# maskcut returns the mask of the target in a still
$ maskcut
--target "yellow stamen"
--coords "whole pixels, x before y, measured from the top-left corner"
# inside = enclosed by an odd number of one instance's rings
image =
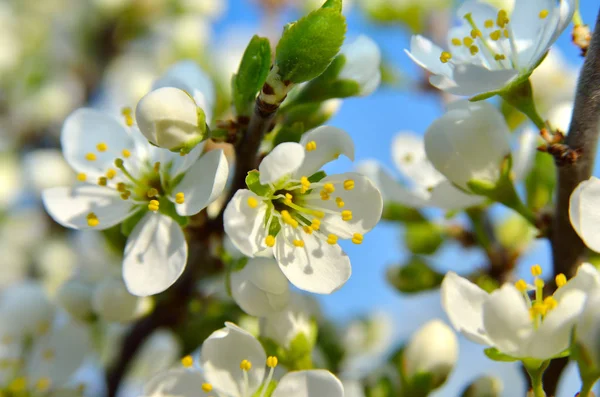
[[[313,233],[313,229],[309,226],[303,226],[303,228],[304,232],[308,234],[312,234]]]
[[[151,211],[156,212],[159,210],[159,201],[155,200],[151,200],[148,205],[148,209]]]
[[[503,34],[503,35],[505,38],[509,38],[510,34],[509,30],[508,29],[504,29]]]
[[[510,20],[509,20],[507,11],[502,9],[498,11],[496,23],[498,27],[503,28],[508,24]]]
[[[354,189],[355,185],[355,184],[354,180],[350,179],[347,180],[343,182],[345,183],[343,185],[345,190],[350,190]]]
[[[364,238],[362,234],[359,233],[355,233],[353,236],[351,241],[355,244],[357,244],[357,245],[362,243]]]
[[[265,239],[265,244],[269,247],[273,247],[275,243],[275,237],[271,235],[268,235]]]
[[[103,186],[107,186],[108,180],[106,177],[99,177],[98,180],[98,185]]]
[[[472,45],[469,49],[469,50],[471,54],[471,55],[475,55],[479,52],[479,48],[475,45]]]
[[[130,127],[133,125],[132,109],[129,107],[124,107],[121,112],[125,119],[126,125]]]
[[[108,150],[108,147],[106,143],[102,142],[101,142],[96,145],[96,149],[100,152],[104,152]]]
[[[40,378],[36,383],[35,388],[39,391],[43,392],[49,390],[49,389],[51,385],[51,380],[47,377],[43,377],[45,378]]]
[[[289,205],[293,203],[293,197],[290,193],[286,193],[285,195],[284,204]]]
[[[305,244],[304,245],[304,241],[300,240],[293,240],[293,245],[300,248],[303,248]]]
[[[252,365],[250,361],[246,360],[242,360],[242,362],[240,364],[240,369],[244,370],[245,371],[249,371],[251,369]]]
[[[324,190],[323,189],[320,193],[320,196],[323,201],[326,201],[330,199],[330,196],[328,192]]]
[[[106,177],[111,180],[117,175],[117,174],[116,170],[112,169],[109,169],[106,173]]]
[[[461,46],[462,43],[460,39],[458,38],[453,38],[452,37],[451,42],[454,46]]]
[[[558,288],[562,287],[563,286],[567,283],[567,279],[566,277],[562,272],[555,277],[555,281]]]
[[[540,19],[544,19],[549,15],[549,11],[547,9],[543,9],[545,10],[540,11],[539,16]]]
[[[544,280],[538,278],[536,279],[535,279],[534,283],[537,289],[542,288],[545,286]]]
[[[471,37],[474,39],[476,39],[478,37],[482,37],[482,32],[478,29],[472,29],[470,33]]]
[[[541,275],[542,273],[542,269],[540,265],[538,264],[534,265],[533,265],[530,270],[531,270],[531,274],[535,277],[537,277]]]
[[[314,141],[310,141],[305,145],[306,151],[312,151],[316,150],[317,146],[316,142]]]
[[[125,192],[121,194],[121,198],[124,200],[128,200],[131,195],[131,192],[129,191],[125,191]]]
[[[335,188],[333,184],[331,183],[326,183],[323,187],[324,190],[328,193],[333,193],[335,190]]]
[[[291,216],[287,210],[282,210],[284,211],[281,211],[282,220],[287,224],[293,227],[294,228],[298,227],[298,222],[294,219]]]
[[[504,60],[506,59],[505,55],[501,54],[496,54],[494,57],[495,60],[498,61]]]
[[[550,296],[549,296],[545,298],[543,302],[546,307],[547,311],[549,311],[555,308],[558,304],[558,303],[554,297]]]
[[[275,356],[269,356],[267,359],[266,363],[269,368],[275,368],[278,364],[278,358]]]
[[[500,39],[502,32],[499,30],[495,30],[489,34],[489,36],[492,40],[496,41]]]
[[[90,152],[85,155],[85,158],[86,160],[91,162],[96,160],[97,158],[97,156],[93,153]]]
[[[352,211],[348,210],[345,210],[341,212],[342,219],[345,221],[349,221],[352,220]]]
[[[342,208],[346,205],[345,204],[341,197],[336,197],[336,199],[335,200],[338,207],[338,208]]]
[[[192,367],[194,362],[193,358],[189,355],[187,355],[181,359],[181,362],[184,367],[188,368]]]
[[[81,182],[85,182],[87,178],[87,175],[84,173],[79,173],[77,176],[77,180]]]
[[[123,157],[128,158],[131,156],[131,152],[128,150],[127,149],[123,149],[122,152]]]
[[[88,226],[93,227],[98,226],[99,222],[99,220],[96,215],[92,212],[90,212],[87,216],[87,222]]]
[[[467,47],[469,47],[473,45],[474,41],[472,38],[467,36],[463,40],[464,45]]]
[[[535,302],[531,308],[531,312],[535,315],[540,315],[544,316],[546,314],[547,310],[547,308],[545,304],[541,302]]]
[[[452,54],[449,52],[446,51],[442,52],[440,56],[440,60],[442,63],[446,63],[450,60],[452,59]]]
[[[209,383],[203,383],[201,387],[203,391],[207,393],[213,390],[213,386]]]
[[[484,22],[484,24],[485,28],[489,28],[487,29],[494,27],[494,21],[491,19],[489,19]]]
[[[178,204],[183,204],[185,201],[185,196],[183,192],[180,192],[175,195],[175,202]]]
[[[526,282],[522,279],[519,279],[515,284],[516,289],[523,293],[527,291],[528,287]]]
[[[312,220],[311,224],[311,228],[316,231],[318,231],[320,228],[321,222],[320,220],[315,218],[315,219]]]
[[[147,197],[149,198],[156,197],[158,194],[159,193],[157,189],[155,188],[150,188],[147,192]]]
[[[122,192],[122,193],[126,191],[126,184],[122,182],[118,182],[116,186],[117,191]]]
[[[256,208],[258,205],[258,200],[254,197],[250,197],[247,199],[247,203],[250,208]]]
[[[329,234],[327,239],[327,243],[331,245],[337,244],[338,238],[337,236],[333,234]]]
[[[8,390],[14,393],[16,393],[21,392],[25,390],[27,386],[27,381],[25,377],[19,377],[15,379],[8,385]]]

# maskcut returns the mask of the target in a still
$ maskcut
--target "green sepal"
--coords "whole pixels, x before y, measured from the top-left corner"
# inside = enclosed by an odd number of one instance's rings
[[[384,207],[382,215],[382,219],[390,221],[400,222],[404,223],[421,222],[426,221],[426,219],[420,211],[416,209],[408,207],[399,203],[389,202],[384,203]]]
[[[340,54],[336,57],[325,71],[319,76],[304,86],[294,101],[298,103],[313,102],[320,102],[334,98],[346,98],[360,94],[360,86],[356,81],[348,80],[340,80],[338,77],[346,62],[345,56]]]
[[[422,372],[416,374],[410,379],[408,384],[403,388],[402,393],[405,396],[419,396],[426,397],[436,388],[434,376],[432,373],[426,372]]]
[[[386,273],[388,282],[399,291],[406,294],[418,293],[435,289],[441,285],[444,275],[436,271],[422,258],[415,256],[408,261],[405,265],[397,266],[388,268]]]
[[[485,355],[492,360],[502,362],[510,362],[519,361],[519,359],[513,357],[500,352],[497,348],[493,347],[492,347],[484,349],[484,351]]]
[[[292,24],[287,25],[279,42],[276,51],[276,63],[278,67],[278,72],[283,81],[289,81],[296,84],[311,80],[323,73],[340,50],[344,40],[346,29],[345,19],[341,12],[341,2],[333,0],[325,3],[324,7],[316,10]],[[335,5],[339,2],[340,6]]]
[[[258,170],[253,170],[248,172],[245,181],[248,188],[250,190],[257,195],[262,197],[267,195],[271,188],[267,185],[262,185],[260,182],[260,174]]]
[[[316,322],[312,320],[311,325],[310,335],[300,332],[290,341],[289,348],[285,348],[272,339],[264,337],[258,337],[264,348],[267,355],[277,356],[280,363],[290,370],[304,370],[313,368],[312,359],[312,352],[316,343],[318,331]]]
[[[439,247],[443,244],[444,240],[441,229],[438,225],[425,221],[421,222],[415,223],[407,223],[404,232],[404,241],[407,248],[414,254],[419,254],[430,255],[436,252]]]
[[[320,182],[323,179],[328,175],[323,171],[321,170],[308,177],[309,182],[314,183]]]
[[[278,233],[279,233],[281,229],[281,225],[279,221],[274,217],[269,226],[269,230],[268,234],[274,237],[276,237]]]
[[[232,77],[232,90],[233,102],[238,116],[248,116],[251,110],[257,94],[260,90],[265,82],[271,65],[271,50],[269,40],[255,35],[251,40],[246,49],[243,56],[237,73]]]
[[[327,0],[322,6],[321,8],[330,8],[336,11],[341,13],[343,4],[342,5],[342,0]]]
[[[175,204],[167,198],[163,196],[159,200],[159,212],[170,217],[178,223],[181,227],[185,227],[189,222],[189,217],[179,215],[176,210]]]
[[[147,211],[146,212],[143,208],[139,208],[138,210],[126,219],[121,223],[121,232],[124,236],[128,237],[131,233],[139,221],[143,218]]]

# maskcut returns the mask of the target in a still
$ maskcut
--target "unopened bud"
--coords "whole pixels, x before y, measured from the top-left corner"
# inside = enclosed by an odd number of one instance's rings
[[[503,384],[500,378],[487,375],[483,375],[485,376],[481,376],[472,382],[464,391],[460,397],[498,397],[502,395],[503,388]]]
[[[136,316],[140,298],[130,294],[121,280],[113,279],[109,279],[102,282],[96,289],[93,294],[93,308],[103,319],[109,322],[127,322],[133,320]]]

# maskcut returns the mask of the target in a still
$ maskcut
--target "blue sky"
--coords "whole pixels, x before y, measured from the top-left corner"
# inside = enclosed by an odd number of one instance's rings
[[[407,253],[403,250],[401,241],[402,231],[395,225],[383,223],[365,237],[363,245],[357,246],[350,244],[345,247],[352,260],[353,276],[341,290],[320,299],[326,313],[339,321],[346,321],[357,315],[366,314],[375,310],[382,310],[393,316],[396,336],[400,339],[404,338],[426,321],[434,317],[445,318],[440,306],[438,293],[430,293],[409,297],[400,295],[385,282],[386,267],[405,261]],[[347,130],[355,140],[357,161],[374,158],[393,170],[390,149],[391,138],[399,131],[408,130],[422,134],[435,117],[443,111],[436,96],[384,89],[369,97],[345,100],[340,112],[328,123]],[[523,382],[519,369],[513,365],[491,362],[484,357],[482,348],[461,338],[460,362],[448,385],[435,396],[456,396],[468,380],[481,373],[492,373],[505,379],[505,397],[522,396]],[[380,45],[386,58],[393,62],[408,76],[418,76],[418,67],[411,62],[403,51],[408,45],[410,37],[401,27],[380,27],[367,22],[355,9],[348,14],[348,35],[350,39],[360,34],[368,34]],[[216,27],[216,35],[239,26],[257,26],[262,16],[250,0],[230,0],[229,11]],[[467,270],[482,259],[478,252],[465,252],[454,246],[450,246],[434,259],[440,269],[462,271]],[[549,271],[550,258],[548,244],[539,241],[523,260],[518,272],[526,274],[530,265],[537,263]],[[558,42],[558,46],[570,64],[578,68],[582,63],[578,49],[571,44],[568,29]],[[593,25],[598,7],[598,0],[581,0],[581,9],[584,20]],[[574,396],[578,385],[576,373],[572,371],[564,393],[559,393],[558,397]],[[341,160],[331,167],[329,171],[344,171],[353,165],[349,161]]]

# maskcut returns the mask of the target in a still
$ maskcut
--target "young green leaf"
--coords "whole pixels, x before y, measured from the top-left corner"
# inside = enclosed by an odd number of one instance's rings
[[[255,170],[252,171],[248,172],[245,181],[248,188],[250,190],[259,196],[265,196],[269,190],[269,186],[260,184],[260,173]]]
[[[243,55],[237,74],[233,76],[232,85],[233,97],[234,105],[238,115],[249,115],[253,103],[257,94],[260,90],[265,82],[271,65],[271,50],[269,40],[255,35],[251,40]]]

